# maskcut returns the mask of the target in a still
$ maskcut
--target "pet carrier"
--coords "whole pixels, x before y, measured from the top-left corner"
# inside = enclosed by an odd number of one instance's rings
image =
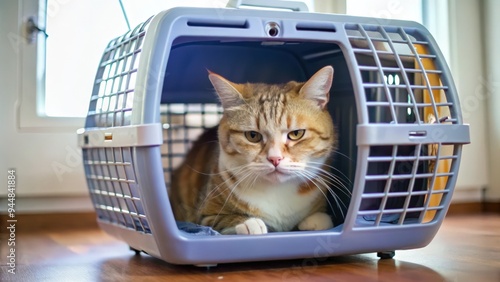
[[[141,251],[174,264],[212,265],[231,262],[321,257],[372,252],[391,257],[394,250],[422,247],[429,243],[437,231],[448,209],[457,177],[462,145],[469,142],[469,127],[463,124],[458,97],[450,72],[434,39],[424,27],[414,22],[311,13],[302,11],[278,11],[224,8],[174,8],[160,13],[125,34],[110,41],[99,64],[85,126],[78,134],[89,192],[102,229],[127,243],[133,250]],[[339,193],[338,207],[330,212],[337,220],[331,230],[278,232],[261,235],[219,235],[207,228],[176,222],[171,209],[168,194],[171,173],[182,161],[191,144],[204,129],[216,125],[223,111],[207,76],[207,68],[235,82],[281,83],[292,80],[305,81],[324,65],[333,65],[335,72],[329,108],[339,135],[339,148],[332,165],[338,169],[338,176],[352,193]]]

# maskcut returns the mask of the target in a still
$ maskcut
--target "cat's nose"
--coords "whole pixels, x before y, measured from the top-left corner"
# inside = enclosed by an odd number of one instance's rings
[[[276,167],[278,166],[280,162],[283,158],[282,157],[272,156],[274,157],[269,157],[267,158],[269,162],[270,162]]]

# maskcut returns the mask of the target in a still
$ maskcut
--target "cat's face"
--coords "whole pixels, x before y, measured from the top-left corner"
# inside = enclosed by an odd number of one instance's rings
[[[219,165],[221,170],[228,170],[241,182],[266,182],[277,184],[293,181],[300,182],[315,178],[325,160],[335,148],[336,140],[332,120],[326,108],[329,98],[329,92],[333,77],[333,68],[329,66],[317,72],[310,80],[305,83],[290,82],[284,85],[252,84],[237,84],[230,82],[218,75],[211,73],[209,77],[218,93],[224,108],[224,114],[219,126],[219,137],[221,150]]]

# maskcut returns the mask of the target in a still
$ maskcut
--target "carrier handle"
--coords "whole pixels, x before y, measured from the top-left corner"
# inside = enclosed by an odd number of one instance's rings
[[[308,12],[309,10],[307,6],[304,2],[298,1],[270,0],[229,0],[226,7],[236,8],[240,8],[242,6],[265,7],[263,8],[278,8],[291,10],[297,12]]]

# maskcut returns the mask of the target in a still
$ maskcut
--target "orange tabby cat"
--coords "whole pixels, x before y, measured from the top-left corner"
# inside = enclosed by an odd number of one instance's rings
[[[302,230],[325,230],[333,227],[331,217],[325,213],[328,190],[333,178],[323,167],[326,160],[336,147],[336,137],[332,120],[326,107],[333,78],[333,67],[327,66],[318,71],[305,84],[292,81],[282,85],[276,85],[256,83],[235,84],[214,73],[209,73],[209,78],[217,92],[224,110],[222,118],[218,127],[207,131],[194,143],[184,162],[173,174],[170,198],[176,220],[192,222],[211,227],[223,234],[264,234],[270,231],[289,231],[295,228]]]

